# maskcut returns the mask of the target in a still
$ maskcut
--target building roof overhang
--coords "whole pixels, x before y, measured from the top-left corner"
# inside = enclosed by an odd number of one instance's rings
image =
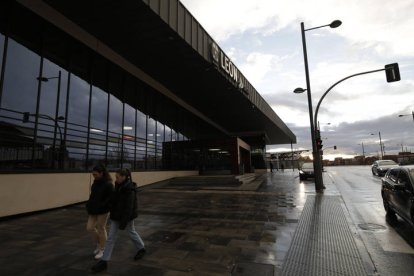
[[[45,3],[98,39],[117,53],[142,70],[173,92],[177,99],[190,105],[226,132],[227,135],[244,137],[255,136],[262,136],[266,144],[273,144],[296,143],[296,137],[292,132],[254,88],[196,20],[178,0],[162,1],[163,0],[90,1],[74,0],[70,1],[56,0],[44,0]]]

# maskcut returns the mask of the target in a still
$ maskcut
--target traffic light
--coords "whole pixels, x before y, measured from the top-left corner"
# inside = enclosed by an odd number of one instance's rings
[[[29,122],[30,113],[28,112],[24,112],[23,115],[23,121],[22,119],[23,123],[25,123]]]
[[[385,70],[387,82],[394,82],[399,81],[401,80],[399,68],[398,63],[395,63],[391,64],[385,65]]]
[[[320,150],[323,148],[322,141],[319,137],[318,139],[316,139],[317,148]]]

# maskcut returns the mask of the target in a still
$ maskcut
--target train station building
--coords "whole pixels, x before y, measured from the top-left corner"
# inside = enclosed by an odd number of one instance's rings
[[[119,168],[128,168],[133,171],[135,180],[142,186],[174,177],[203,174],[228,174],[237,175],[265,169],[265,145],[296,143],[296,137],[225,53],[183,5],[178,0],[131,0],[121,1],[5,0],[0,3],[0,217],[63,206],[87,200],[89,194],[90,170],[95,164],[104,164],[113,171]]]

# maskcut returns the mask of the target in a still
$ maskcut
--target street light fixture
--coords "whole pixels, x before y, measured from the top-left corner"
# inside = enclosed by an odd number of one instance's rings
[[[325,27],[336,28],[338,27],[343,23],[339,20],[334,20],[329,24],[311,28],[305,30],[304,22],[301,22],[301,29],[302,41],[304,60],[306,80],[306,89],[300,88],[296,88],[293,92],[297,94],[307,91],[308,103],[310,122],[311,135],[313,160],[315,175],[315,189],[317,192],[322,191],[325,187],[323,183],[323,178],[322,174],[320,158],[319,151],[316,140],[318,135],[314,125],[313,111],[312,102],[311,89],[309,71],[308,59],[307,54],[306,39],[305,32],[308,31]]]
[[[399,117],[412,116],[414,122],[414,111],[412,111],[412,114],[401,114],[397,116]]]
[[[292,92],[298,94],[303,93],[307,90],[299,87],[297,88]]]

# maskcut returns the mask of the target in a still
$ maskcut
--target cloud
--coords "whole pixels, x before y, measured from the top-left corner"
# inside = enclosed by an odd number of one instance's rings
[[[272,72],[280,72],[283,66],[281,62],[284,59],[275,55],[257,52],[254,52],[249,54],[245,57],[244,62],[242,62],[240,66],[240,70],[247,76],[250,82],[258,84],[262,82],[267,75]]]
[[[181,0],[213,37],[220,42],[228,39],[232,36],[246,32],[259,33],[266,36],[287,28],[299,30],[298,22],[303,21],[309,26],[317,26],[321,24],[328,23],[337,18],[343,20],[343,25],[335,33],[346,38],[350,43],[359,45],[366,48],[372,48],[380,54],[412,55],[414,51],[414,38],[411,34],[414,23],[414,2],[410,0],[380,1],[376,0],[315,0],[311,1],[307,0],[275,1],[271,0],[252,1],[248,0]]]
[[[364,143],[364,149],[367,156],[377,155],[380,151],[379,142],[379,132],[381,132],[381,137],[385,147],[386,154],[395,154],[401,151],[402,146],[410,151],[414,151],[414,138],[412,134],[414,130],[413,118],[410,116],[399,118],[397,114],[410,114],[411,110],[405,109],[391,115],[378,117],[376,120],[367,120],[351,123],[342,123],[338,125],[322,126],[321,131],[321,136],[323,140],[324,147],[330,147],[335,145],[339,148],[336,151],[330,150],[326,152],[331,159],[337,156],[353,156],[362,154],[362,143]],[[294,149],[311,149],[310,138],[310,131],[308,127],[289,124],[289,126],[296,135],[298,142]],[[278,145],[271,145],[266,149],[282,149],[286,147]]]

